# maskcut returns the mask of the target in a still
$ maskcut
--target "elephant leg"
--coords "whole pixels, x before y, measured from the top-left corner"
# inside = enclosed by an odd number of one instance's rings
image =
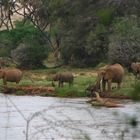
[[[19,81],[16,81],[16,84],[19,84]]]
[[[59,81],[59,87],[63,87],[63,82],[61,81]]]
[[[117,86],[118,89],[120,89],[121,85],[121,83],[118,83]]]
[[[102,80],[102,86],[103,92],[105,92],[106,86],[106,81],[104,80]]]
[[[61,87],[63,87],[63,82],[61,82]]]
[[[54,81],[52,81],[52,86],[55,87]]]
[[[61,81],[58,81],[58,87],[61,87]]]
[[[108,80],[108,91],[111,91],[111,88],[112,80]]]
[[[8,85],[7,84],[7,82],[4,78],[3,81],[4,86]]]

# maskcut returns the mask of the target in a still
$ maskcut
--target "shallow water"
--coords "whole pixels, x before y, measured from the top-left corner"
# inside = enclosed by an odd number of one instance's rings
[[[101,108],[93,107],[87,103],[88,98],[77,98],[73,99],[65,98],[45,97],[33,96],[35,97],[27,96],[12,96],[8,95],[0,94],[0,140],[119,140],[123,139],[124,140],[140,140],[140,129],[139,125],[132,127],[129,122],[134,116],[139,122],[140,110],[140,103],[135,103],[128,101],[123,102],[124,106],[123,108],[111,108],[99,107]]]

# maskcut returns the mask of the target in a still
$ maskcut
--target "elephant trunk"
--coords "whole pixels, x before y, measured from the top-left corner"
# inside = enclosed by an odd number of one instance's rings
[[[102,80],[102,78],[101,77],[97,77],[96,83],[93,85],[91,85],[85,89],[85,93],[89,96],[93,97],[95,94],[95,92],[100,92],[101,90],[100,86],[101,87],[100,85]]]
[[[100,78],[98,79],[97,80],[95,84],[95,91],[99,91],[100,90],[101,92],[101,85],[102,79]]]

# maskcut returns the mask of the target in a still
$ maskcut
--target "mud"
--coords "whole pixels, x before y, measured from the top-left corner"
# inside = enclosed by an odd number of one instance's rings
[[[40,87],[42,86],[38,87],[28,86],[24,86],[10,87],[5,86],[4,88],[3,86],[3,93],[8,94],[13,94],[20,91],[24,92],[25,95],[39,95],[52,96],[56,96],[55,89],[54,87]]]

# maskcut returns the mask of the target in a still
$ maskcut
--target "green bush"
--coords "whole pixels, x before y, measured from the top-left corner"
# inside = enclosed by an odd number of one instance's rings
[[[85,90],[81,90],[75,87],[70,87],[65,85],[63,88],[56,88],[56,92],[59,98],[60,97],[85,97],[86,95],[87,94],[83,91]]]
[[[9,31],[9,35],[11,36],[11,40],[13,43],[14,45],[15,43],[15,49],[18,44],[19,44],[25,39],[31,38],[31,36],[33,36],[37,34],[39,35],[40,34],[38,30],[37,31],[37,27],[36,29],[30,22],[23,23],[22,21],[17,21],[15,24],[15,28]]]
[[[96,14],[99,19],[100,23],[106,26],[110,24],[114,16],[115,10],[115,9],[116,8],[112,7],[107,8],[109,7],[98,10]]]
[[[130,66],[131,62],[136,61],[140,59],[140,30],[139,26],[140,18],[135,16],[129,16],[131,17],[127,17],[119,18],[114,22],[112,27],[113,31],[112,35],[110,35],[109,44],[109,50],[108,54],[109,60],[111,63],[120,63],[127,67],[128,69]]]
[[[0,57],[9,57],[11,52],[10,48],[6,46],[4,47],[5,46],[1,47],[0,48]]]
[[[41,68],[45,67],[43,65],[43,61],[48,55],[48,51],[46,46],[43,46],[38,43],[39,42],[34,41],[30,44],[31,43],[20,44],[16,49],[12,51],[11,55],[12,55],[13,60],[18,63],[19,67],[26,68],[26,69],[31,68]]]
[[[140,82],[138,81],[133,85],[133,89],[128,93],[131,98],[131,99],[136,100],[134,101],[140,100]]]
[[[0,44],[0,56],[3,57],[7,56],[8,57],[12,57],[15,62],[20,66],[18,67],[27,68],[40,68],[44,67],[43,64],[43,60],[47,58],[48,54],[48,44],[42,39],[43,37],[40,31],[31,24],[31,22],[27,22],[25,23],[21,21],[17,21],[15,24],[15,28],[10,30],[11,31],[1,31],[0,34],[0,39],[1,37]]]

